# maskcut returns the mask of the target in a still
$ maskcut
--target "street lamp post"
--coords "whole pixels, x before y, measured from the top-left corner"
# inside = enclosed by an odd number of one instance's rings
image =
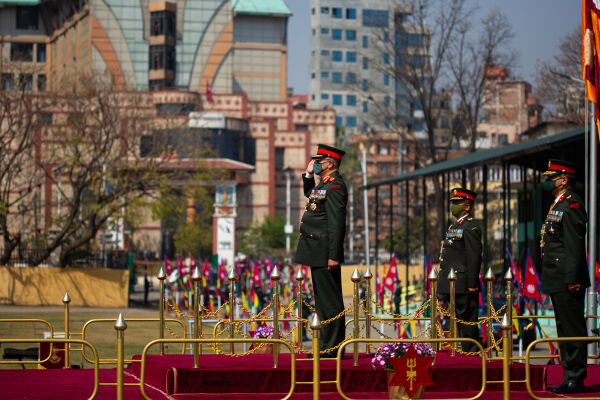
[[[286,182],[286,223],[284,227],[284,232],[286,236],[286,253],[289,258],[291,247],[291,235],[293,232],[293,227],[291,224],[291,180],[292,168],[288,166],[285,170]]]

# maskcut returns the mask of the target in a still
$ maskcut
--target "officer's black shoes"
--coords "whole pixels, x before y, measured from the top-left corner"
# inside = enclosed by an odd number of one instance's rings
[[[336,359],[337,357],[337,351],[328,351],[330,352],[321,353],[320,355],[320,359]],[[312,359],[314,354],[310,353],[306,355],[308,359]]]
[[[585,391],[584,383],[566,382],[558,386],[550,387],[548,390],[554,393],[559,394],[568,394],[581,393]]]

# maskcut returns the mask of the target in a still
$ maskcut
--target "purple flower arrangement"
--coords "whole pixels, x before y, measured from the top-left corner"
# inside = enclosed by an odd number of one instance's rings
[[[273,335],[273,331],[274,333],[273,327],[268,325],[260,325],[254,332],[252,336],[253,339],[267,338],[271,338]]]
[[[379,346],[371,362],[372,368],[381,368],[393,371],[393,367],[390,361],[390,358],[398,358],[404,356],[412,345],[414,348],[421,357],[435,356],[437,354],[430,345],[426,343],[400,343],[394,342],[392,343],[386,343]]]

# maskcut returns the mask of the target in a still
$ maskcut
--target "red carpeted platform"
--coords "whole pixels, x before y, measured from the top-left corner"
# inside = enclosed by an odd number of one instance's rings
[[[0,400],[9,399],[46,399],[50,400],[77,399],[86,399],[91,395],[93,386],[93,371],[88,369],[82,370],[0,370]],[[208,399],[221,400],[228,399],[269,400],[282,398],[285,393],[182,393],[169,395],[159,389],[146,385],[146,392],[153,400],[199,400]],[[570,397],[588,397],[600,399],[600,365],[589,365],[585,393],[574,395]],[[466,398],[474,396],[477,392],[465,390],[446,390],[439,391],[426,390],[425,398]],[[562,381],[562,368],[558,365],[540,367],[546,369],[548,385],[556,385]],[[351,398],[362,399],[387,399],[387,392],[383,391],[366,392],[366,391],[347,393]],[[100,387],[96,399],[115,399],[115,387]],[[143,399],[138,387],[125,387],[124,397],[129,400]],[[100,382],[115,382],[115,369],[101,369],[100,374]],[[502,391],[493,391],[488,387],[482,398],[492,400],[502,400]],[[512,390],[510,396],[511,400],[523,400],[531,398],[525,391]],[[312,400],[312,392],[302,392],[292,395],[293,400]],[[331,400],[342,398],[335,392],[322,391],[321,400]],[[132,369],[125,369],[125,382],[139,382]],[[564,397],[547,392],[535,391],[537,396],[559,398]],[[241,376],[229,383],[235,385],[249,383]],[[467,373],[458,363],[454,365],[468,379]],[[220,365],[213,365],[214,369],[219,369]],[[325,360],[324,365],[331,362]],[[140,373],[138,365],[136,373]],[[478,368],[477,375],[481,373]]]
[[[231,357],[224,355],[200,355],[198,370],[193,368],[193,358],[189,355],[148,356],[146,370],[146,382],[170,395],[179,395],[189,393],[285,393],[290,389],[290,354],[280,354],[279,368],[273,369],[272,354],[254,354],[241,357]],[[446,352],[438,354],[435,366],[430,370],[435,386],[426,388],[428,392],[457,392],[478,391],[481,385],[481,359],[477,357],[457,355],[453,358]],[[352,357],[347,354],[342,362],[342,371],[341,378],[343,391],[347,393],[387,392],[387,378],[384,370],[372,368],[370,364],[372,355],[360,354],[359,367],[354,367]],[[542,366],[536,365],[531,368],[532,389],[537,390],[546,390],[546,369]],[[312,381],[312,361],[297,361],[296,381]],[[321,381],[335,380],[335,360],[321,360]],[[488,362],[487,367],[487,381],[502,381],[501,362]],[[512,379],[519,380],[524,379],[525,373],[523,365],[516,363],[511,369]],[[295,392],[300,393],[313,391],[311,385],[297,385]],[[321,392],[336,392],[335,384],[323,384]],[[133,374],[139,377],[141,364],[136,362],[133,367]],[[487,390],[502,390],[502,384],[489,384]],[[511,390],[525,390],[524,384],[513,384]]]

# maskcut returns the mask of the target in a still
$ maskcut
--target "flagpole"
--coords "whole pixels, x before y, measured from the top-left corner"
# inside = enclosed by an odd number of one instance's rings
[[[596,321],[595,317],[597,313],[596,273],[597,249],[597,163],[598,141],[595,119],[595,104],[591,103],[589,145],[589,203],[588,241],[589,263],[589,273],[591,285],[588,291],[587,312],[586,314],[592,317],[587,319],[588,336],[597,336],[592,331],[596,329]],[[588,354],[594,356],[598,355],[598,351],[596,343],[590,342],[588,345]]]
[[[370,257],[369,234],[369,225],[368,202],[368,188],[366,187],[367,183],[367,168],[366,153],[365,148],[361,143],[361,156],[362,154],[361,168],[363,177],[363,188],[364,220],[364,233],[365,237],[364,241],[365,251],[365,260],[366,270],[370,270]],[[371,299],[368,299],[367,304],[371,305],[370,304]],[[370,285],[370,281],[367,281],[367,285]]]

